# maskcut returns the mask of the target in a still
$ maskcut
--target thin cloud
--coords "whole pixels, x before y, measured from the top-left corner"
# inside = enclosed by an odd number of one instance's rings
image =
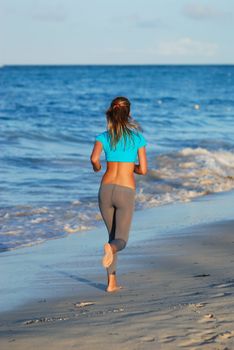
[[[137,14],[131,14],[133,15],[125,16],[118,16],[112,17],[111,22],[128,24],[129,25],[139,28],[146,29],[157,28],[161,28],[165,26],[165,25],[161,19],[156,17],[144,17]]]
[[[28,8],[18,7],[13,7],[12,4],[2,4],[5,6],[2,6],[0,13],[6,16],[14,16],[32,18],[33,20],[45,22],[63,22],[67,19],[68,15],[61,2],[55,2],[52,4],[47,4],[46,6],[39,2],[40,3],[37,3],[33,6],[29,6]]]
[[[0,4],[1,8],[0,9],[0,15],[5,16],[17,15],[19,13],[18,9],[16,9],[12,4],[2,3],[4,4]]]
[[[206,5],[199,3],[192,2],[190,3],[185,5],[182,10],[183,15],[191,19],[200,21],[205,20],[214,20],[221,19],[221,20],[229,18],[232,14],[225,12],[222,10],[215,8],[214,6]]]
[[[174,41],[167,41],[159,43],[157,50],[158,54],[162,55],[163,56],[195,56],[212,57],[216,54],[218,49],[218,45],[216,43],[199,41],[198,40],[194,40],[188,37],[184,37]]]
[[[47,11],[42,10],[35,12],[32,14],[32,18],[35,20],[45,22],[64,22],[67,18],[67,14],[61,9],[55,9]]]

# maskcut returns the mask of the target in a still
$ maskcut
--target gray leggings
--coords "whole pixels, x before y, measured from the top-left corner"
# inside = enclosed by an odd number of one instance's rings
[[[130,228],[135,205],[135,189],[128,187],[116,184],[101,184],[99,190],[98,195],[98,199],[100,211],[103,219],[107,228],[109,236],[109,243],[110,243],[116,246],[117,251],[124,249],[127,243],[129,235]],[[114,274],[116,270],[117,256],[115,252],[113,261],[109,268],[107,269],[109,274]]]

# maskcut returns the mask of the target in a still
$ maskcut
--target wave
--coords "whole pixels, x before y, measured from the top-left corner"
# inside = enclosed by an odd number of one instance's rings
[[[39,207],[34,207],[29,205],[25,205],[12,207],[8,207],[0,209],[0,252],[42,243],[47,240],[63,237],[69,234],[76,233],[80,231],[89,230],[94,227],[96,222],[100,221],[100,216],[97,209],[93,203],[83,203],[77,200],[70,203],[61,203],[61,205],[54,205]]]
[[[140,180],[141,187],[136,199],[141,203],[141,208],[156,206],[178,201],[189,201],[194,198],[208,194],[230,190],[234,188],[234,153],[230,151],[218,150],[220,151],[210,151],[202,147],[192,148],[188,147],[176,152],[161,155],[155,158],[155,166],[149,170],[148,174],[145,178]]]

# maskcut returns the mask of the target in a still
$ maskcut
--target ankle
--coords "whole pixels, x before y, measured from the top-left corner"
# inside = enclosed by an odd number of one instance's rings
[[[114,244],[110,243],[109,243],[113,253],[114,255],[117,251],[117,248]]]
[[[113,273],[108,276],[109,277],[108,280],[108,284],[116,284],[117,282],[116,273]]]

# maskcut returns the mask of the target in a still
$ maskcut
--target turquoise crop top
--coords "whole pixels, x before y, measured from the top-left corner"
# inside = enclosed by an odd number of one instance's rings
[[[110,142],[110,137],[108,131],[106,131],[96,136],[95,141],[100,141],[102,144],[105,154],[106,161],[129,162],[134,162],[134,164],[137,160],[137,153],[138,149],[142,147],[147,145],[147,141],[145,139],[143,135],[140,131],[132,131],[133,139],[133,141],[128,135],[126,138],[126,148],[124,148],[124,137],[122,136],[116,145],[116,150],[115,148],[111,149]]]

